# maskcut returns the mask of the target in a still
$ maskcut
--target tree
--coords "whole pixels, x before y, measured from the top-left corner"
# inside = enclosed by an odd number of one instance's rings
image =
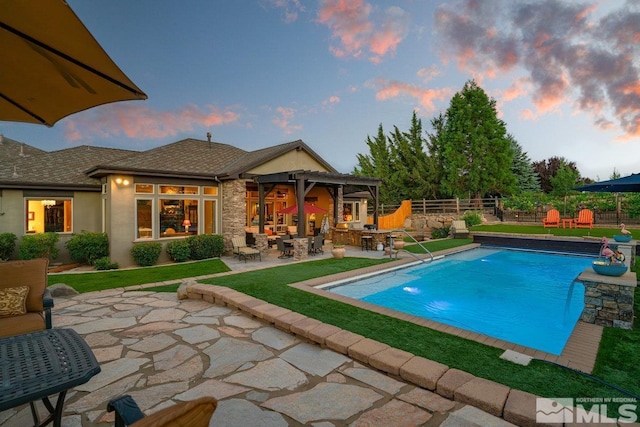
[[[427,138],[426,143],[428,152],[429,172],[429,187],[425,196],[429,198],[437,198],[443,196],[441,189],[441,182],[444,175],[444,149],[440,143],[442,133],[446,119],[442,113],[435,117],[430,122],[435,133],[427,133]]]
[[[516,186],[518,190],[518,193],[529,192],[539,192],[541,188],[539,175],[535,171],[527,154],[511,134],[507,134],[507,138],[510,142],[510,146],[513,154],[513,157],[511,169],[516,179]]]
[[[613,171],[609,178],[610,180],[619,179],[621,176],[618,170],[614,167]]]
[[[408,132],[401,132],[396,125],[394,131],[390,136],[392,160],[394,167],[392,178],[393,185],[400,189],[399,194],[403,199],[419,199],[424,198],[430,186],[428,181],[429,177],[428,169],[429,165],[429,160],[425,150],[425,140],[422,135],[422,123],[414,111],[412,117],[411,126]]]
[[[378,133],[374,139],[367,135],[366,143],[369,148],[369,155],[361,154],[357,154],[358,165],[354,169],[353,174],[356,175],[373,177],[381,179],[381,184],[379,190],[380,203],[389,204],[395,204],[399,203],[398,196],[398,189],[394,187],[392,180],[392,159],[390,145],[385,134],[381,123],[378,128]]]
[[[555,157],[555,156],[545,160],[539,161],[533,163],[533,167],[540,178],[540,184],[542,191],[548,194],[552,193],[553,189],[553,185],[551,182],[551,178],[555,177],[559,169],[564,165],[572,169],[580,175],[575,163],[576,162],[570,162],[563,157]]]
[[[455,94],[445,115],[445,122],[437,144],[443,151],[443,166],[442,189],[445,193],[460,197],[472,196],[478,199],[488,194],[509,194],[515,190],[515,176],[511,170],[512,154],[509,141],[506,136],[506,128],[504,122],[497,118],[496,101],[488,96],[472,79],[466,83],[461,91]]]
[[[580,177],[579,173],[568,165],[562,164],[554,176],[550,180],[553,187],[552,195],[564,197],[568,195],[577,184]]]

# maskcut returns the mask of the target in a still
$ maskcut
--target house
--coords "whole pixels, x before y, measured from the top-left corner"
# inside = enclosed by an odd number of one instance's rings
[[[109,238],[111,260],[125,267],[133,264],[129,249],[137,242],[158,241],[163,243],[197,234],[222,234],[225,238],[225,245],[231,249],[231,236],[244,234],[246,227],[257,226],[261,232],[281,233],[293,224],[304,234],[312,234],[319,225],[318,220],[307,215],[279,214],[282,209],[307,202],[326,210],[332,225],[343,216],[342,194],[344,186],[366,188],[375,200],[380,180],[339,173],[301,140],[250,151],[209,140],[186,139],[145,151],[139,151],[83,146],[49,152],[0,136],[0,233],[11,232],[18,236],[18,245],[23,235],[50,231],[59,233],[59,261],[66,262],[70,260],[64,245],[74,233],[83,231],[106,232]],[[164,251],[160,261],[167,259]]]

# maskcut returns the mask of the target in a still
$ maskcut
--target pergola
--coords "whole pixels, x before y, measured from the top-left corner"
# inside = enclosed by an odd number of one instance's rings
[[[317,186],[325,187],[334,201],[334,209],[333,216],[335,225],[338,214],[338,200],[339,189],[344,189],[344,186],[364,188],[368,191],[374,202],[373,224],[378,224],[378,205],[380,180],[375,178],[328,172],[319,172],[299,170],[262,175],[254,177],[254,182],[258,184],[258,195],[260,207],[264,205],[266,196],[279,184],[295,185],[298,214],[298,218],[304,218],[304,201],[305,197],[311,189]],[[260,209],[258,226],[260,234],[264,232],[264,212]],[[305,221],[298,221],[298,235],[303,236],[307,233]]]

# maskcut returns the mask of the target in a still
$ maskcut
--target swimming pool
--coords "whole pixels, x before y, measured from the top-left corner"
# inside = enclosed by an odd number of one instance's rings
[[[324,289],[335,293],[425,318],[553,354],[560,355],[584,308],[584,285],[573,280],[591,264],[593,257],[481,247],[448,256],[428,264],[421,264]]]

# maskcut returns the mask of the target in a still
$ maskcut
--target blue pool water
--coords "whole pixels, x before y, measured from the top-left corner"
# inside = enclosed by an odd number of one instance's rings
[[[461,328],[557,355],[561,353],[582,312],[584,305],[584,285],[573,280],[590,265],[593,259],[587,257],[490,248],[477,248],[472,250],[448,256],[443,259],[387,273],[328,289],[332,292]]]

